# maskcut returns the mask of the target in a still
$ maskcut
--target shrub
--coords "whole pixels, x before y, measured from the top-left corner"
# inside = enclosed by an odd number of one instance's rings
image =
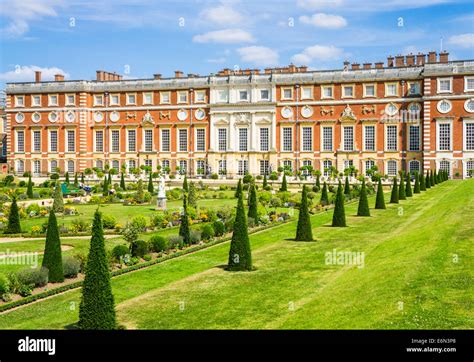
[[[154,235],[150,238],[150,242],[151,248],[154,252],[161,252],[167,250],[169,246],[168,240],[164,237],[160,235]]]
[[[84,220],[78,219],[74,219],[72,222],[72,226],[75,231],[78,232],[84,232],[89,230],[89,223]]]
[[[168,240],[169,248],[172,249],[177,249],[181,248],[184,244],[183,243],[183,239],[181,236],[177,235],[170,235],[169,237],[168,235]]]
[[[213,222],[213,227],[215,235],[215,236],[219,236],[217,237],[224,235],[225,231],[225,225],[222,221],[218,220],[217,220]]]
[[[39,215],[41,209],[39,205],[35,203],[28,205],[28,207],[26,208],[26,212],[28,215],[32,215],[30,214],[34,213],[34,215]]]
[[[144,231],[146,230],[147,222],[145,217],[141,215],[137,215],[132,219],[131,224],[134,227],[140,230],[140,231]]]
[[[311,222],[309,213],[308,209],[307,190],[306,186],[303,187],[302,197],[299,212],[299,216],[297,226],[297,230],[295,240],[298,241],[312,241],[313,239]]]
[[[380,178],[379,178],[377,190],[376,200],[375,209],[386,209],[383,191],[383,188],[382,183]]]
[[[63,259],[63,267],[64,277],[69,278],[73,278],[77,276],[81,269],[81,261],[78,259],[74,257],[70,256],[65,256]]]
[[[158,212],[150,217],[150,224],[154,227],[162,227],[164,219],[164,216]]]
[[[20,270],[17,274],[19,283],[22,285],[26,285],[30,286],[39,287],[45,286],[48,282],[48,269],[43,267],[39,268],[28,268]]]
[[[103,216],[103,227],[106,229],[114,229],[116,224],[117,224],[116,218],[112,215],[107,214]]]
[[[201,240],[201,232],[198,230],[194,230],[194,229],[190,231],[190,244],[196,244],[200,242]]]
[[[25,187],[26,185],[26,181],[22,180],[20,182],[19,180],[18,186],[21,187]]]
[[[333,215],[332,224],[333,227],[345,227],[346,225],[345,213],[344,206],[344,201],[343,188],[340,182],[337,191],[335,203],[335,207]]]
[[[368,202],[365,181],[363,181],[362,186],[360,193],[357,216],[370,216],[370,212]]]
[[[149,253],[149,246],[147,242],[143,240],[139,239],[131,243],[130,248],[130,252],[133,257],[142,257],[147,254]]]
[[[3,298],[4,295],[10,293],[10,282],[6,276],[2,274],[0,274],[0,298]]]
[[[201,239],[204,240],[209,240],[213,237],[215,236],[215,232],[213,226],[209,224],[207,224],[203,226],[201,230]]]
[[[62,267],[62,260],[61,245],[59,236],[59,232],[56,218],[55,213],[51,210],[48,222],[44,254],[42,265],[43,269],[44,268],[48,271],[49,279],[52,283],[58,282],[62,282],[64,279],[64,273]]]
[[[130,254],[129,248],[125,245],[116,245],[112,250],[112,255],[114,259],[115,260],[119,262],[123,260],[123,259],[126,255]]]
[[[252,182],[253,180],[253,179],[252,175],[248,174],[247,174],[243,177],[242,181],[244,184],[248,184]]]
[[[11,234],[21,233],[20,219],[18,207],[16,200],[14,197],[10,208],[6,233]]]
[[[57,181],[53,195],[54,203],[53,201],[53,206],[52,208],[55,213],[60,213],[64,212],[64,207],[63,196],[59,182]]]
[[[32,289],[30,285],[22,284],[19,286],[18,293],[19,295],[23,297],[26,297],[31,295],[32,293]]]

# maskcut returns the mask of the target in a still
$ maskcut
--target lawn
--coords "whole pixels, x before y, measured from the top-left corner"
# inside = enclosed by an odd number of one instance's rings
[[[474,328],[473,309],[472,256],[474,201],[474,180],[462,181],[449,181],[398,205],[388,205],[388,210],[373,210],[370,219],[355,217],[357,203],[346,206],[349,228],[329,228],[332,212],[315,215],[312,220],[316,242],[295,242],[291,240],[295,233],[296,221],[250,236],[256,270],[252,272],[229,273],[221,267],[226,264],[229,244],[225,243],[139,271],[113,278],[113,286],[119,322],[129,328],[150,329],[198,329],[202,328],[237,329],[323,329],[330,328],[407,329]],[[76,290],[1,314],[0,329],[21,328],[32,329],[63,328],[77,320],[80,290]],[[326,265],[325,254],[334,250],[340,251],[363,252],[364,262],[361,268],[356,265]]]

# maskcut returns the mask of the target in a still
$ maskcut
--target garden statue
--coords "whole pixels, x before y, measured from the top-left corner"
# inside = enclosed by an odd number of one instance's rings
[[[162,175],[160,177],[158,189],[157,201],[157,205],[156,209],[159,210],[165,210],[166,208],[166,198],[165,185],[165,181]]]

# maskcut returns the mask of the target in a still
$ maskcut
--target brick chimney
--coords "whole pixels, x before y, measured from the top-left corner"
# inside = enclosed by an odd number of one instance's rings
[[[388,56],[387,59],[387,67],[393,67],[394,65],[394,57],[390,56]]]
[[[163,74],[158,73],[154,73],[156,74],[153,74],[153,78],[156,80],[157,80],[161,79],[162,75]]]
[[[406,55],[406,65],[409,66],[414,66],[415,64],[415,57],[414,55],[410,53],[409,55]]]
[[[358,63],[352,63],[351,69],[354,70],[359,70],[360,68],[360,64]]]
[[[183,76],[183,72],[179,70],[176,70],[175,73],[175,78],[181,78]]]
[[[55,74],[54,76],[54,80],[57,81],[64,81],[64,75],[60,74]]]
[[[436,63],[437,59],[437,53],[434,51],[432,51],[428,53],[428,63]]]
[[[375,64],[375,68],[378,69],[383,69],[383,67],[384,63],[382,62],[376,62]]]
[[[404,60],[404,56],[402,55],[397,55],[395,58],[395,66],[398,67],[403,67],[405,64]]]
[[[371,69],[372,63],[363,63],[363,69]]]
[[[41,71],[35,71],[35,82],[37,83],[41,82],[41,75],[42,75]]]
[[[443,52],[439,53],[439,63],[448,63],[448,59],[449,53],[445,51],[441,51]]]
[[[306,66],[300,66],[299,68],[299,72],[307,72],[307,68],[309,67]]]
[[[296,66],[294,64],[290,64],[288,67],[289,72],[293,73],[297,71]]]
[[[424,65],[426,61],[426,55],[422,53],[419,52],[416,57],[416,64],[419,65]]]
[[[97,70],[96,73],[96,80],[99,81],[103,81],[104,79],[104,71]]]

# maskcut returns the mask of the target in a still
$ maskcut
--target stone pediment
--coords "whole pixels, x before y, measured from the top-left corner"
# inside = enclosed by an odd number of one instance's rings
[[[255,122],[255,124],[262,125],[268,125],[272,124],[272,121],[270,119],[266,118],[262,118],[260,119]]]
[[[340,118],[338,119],[342,122],[356,122],[357,120],[357,119],[354,113],[348,104],[346,107],[342,113]]]
[[[214,122],[214,125],[219,126],[227,126],[229,125],[229,121],[225,119],[221,118]]]
[[[155,124],[153,116],[152,116],[148,110],[147,110],[146,114],[142,117],[141,125],[143,126],[148,125],[153,125]]]

